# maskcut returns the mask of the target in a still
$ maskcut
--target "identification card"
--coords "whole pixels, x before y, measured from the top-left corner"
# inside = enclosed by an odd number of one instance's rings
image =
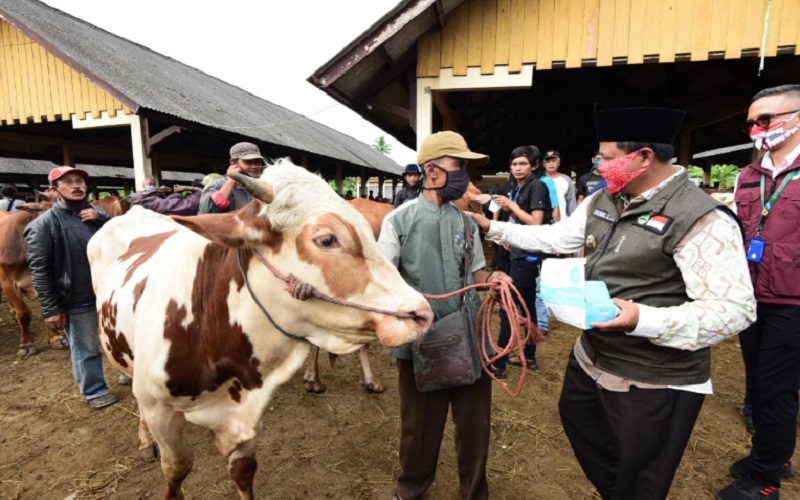
[[[493,198],[490,203],[488,208],[490,212],[495,213],[501,208],[496,202],[494,198]]]
[[[750,243],[747,253],[747,260],[756,263],[760,263],[762,259],[762,256],[765,244],[764,240],[757,238],[753,238]]]

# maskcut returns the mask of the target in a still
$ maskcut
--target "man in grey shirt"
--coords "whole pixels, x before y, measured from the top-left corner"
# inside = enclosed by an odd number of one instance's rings
[[[200,202],[199,214],[231,212],[242,208],[253,199],[227,175],[226,176],[210,183],[204,187]],[[261,154],[259,148],[254,144],[242,142],[233,146],[230,151],[230,162],[227,174],[235,173],[242,173],[251,177],[259,177],[266,165],[266,161]]]

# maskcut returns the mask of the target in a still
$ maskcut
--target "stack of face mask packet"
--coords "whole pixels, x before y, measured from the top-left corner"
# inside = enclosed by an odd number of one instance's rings
[[[606,284],[601,281],[586,281],[584,272],[585,268],[585,258],[569,258],[567,259],[548,259],[544,261],[541,272],[541,295],[546,307],[551,315],[560,321],[582,329],[591,329],[590,323],[609,321],[618,315],[618,309],[611,299]]]

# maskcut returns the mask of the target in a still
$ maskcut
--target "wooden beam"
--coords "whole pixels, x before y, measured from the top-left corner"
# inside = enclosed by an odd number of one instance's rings
[[[402,108],[402,107],[380,101],[375,100],[371,100],[367,105],[369,109],[374,109],[379,110],[399,116],[407,120],[411,120],[411,114],[410,110]]]
[[[444,97],[443,92],[437,91],[432,91],[432,95],[433,103],[442,115],[443,119],[443,130],[458,131],[457,122],[454,118],[453,113]]]
[[[435,0],[435,9],[437,17],[439,29],[444,29],[446,22],[445,14],[444,9],[442,4],[442,0]]]
[[[175,125],[171,126],[152,136],[149,136],[149,122],[147,119],[143,119],[144,123],[147,123],[147,135],[146,148],[147,156],[150,157],[152,151],[152,147],[163,140],[172,135],[177,133],[181,133],[184,129],[181,127]]]

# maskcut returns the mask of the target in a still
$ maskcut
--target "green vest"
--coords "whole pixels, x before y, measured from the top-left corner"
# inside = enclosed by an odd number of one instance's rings
[[[464,221],[458,208],[450,203],[438,206],[421,195],[387,216],[401,243],[398,271],[406,283],[419,292],[440,295],[463,288],[465,245]],[[461,300],[460,295],[445,299],[428,301],[434,313],[435,321],[459,310]],[[466,293],[466,307],[470,318],[474,319],[480,304],[474,289]],[[403,359],[411,359],[411,350],[409,344],[388,350],[390,355]],[[474,221],[468,220],[473,234],[473,247],[481,244]],[[467,322],[471,341],[474,348],[474,320]],[[472,273],[467,269],[467,285],[474,284]],[[476,255],[472,252],[473,262]]]
[[[622,216],[623,201],[619,195],[611,195],[606,188],[595,196],[587,214],[585,251],[587,280],[603,280],[607,285],[611,296],[655,307],[676,306],[691,300],[687,295],[682,275],[674,260],[674,249],[696,221],[720,205],[688,180],[684,172],[673,179],[649,200]],[[667,385],[683,385],[705,383],[710,377],[710,350],[706,348],[690,351],[655,345],[648,338],[628,335],[622,332],[602,333],[595,330],[586,330],[581,338],[582,346],[597,367],[609,373],[638,382]]]

